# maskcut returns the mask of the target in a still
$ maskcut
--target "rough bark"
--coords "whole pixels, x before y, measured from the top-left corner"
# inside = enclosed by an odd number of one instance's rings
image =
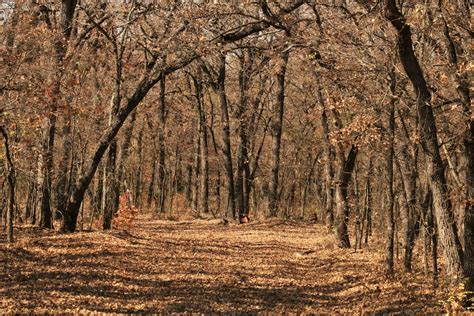
[[[140,103],[147,94],[149,90],[165,76],[178,70],[186,66],[198,57],[197,53],[193,52],[182,57],[167,65],[162,65],[156,62],[151,63],[152,67],[138,82],[133,92],[129,97],[114,119],[112,123],[102,134],[95,149],[93,150],[92,159],[83,172],[74,184],[68,203],[61,228],[62,232],[73,232],[76,227],[79,208],[84,198],[84,194],[88,187],[106,150],[119,131],[128,116]],[[263,22],[245,26],[226,33],[214,40],[214,43],[228,43],[236,41],[258,32],[270,28],[271,24],[267,22]],[[223,79],[218,81],[222,87],[223,94],[219,98],[223,112],[227,113],[227,120],[223,119],[223,134],[227,134],[228,142],[228,150],[222,150],[230,154],[230,145],[227,103],[225,96],[224,86],[225,70],[225,56],[222,56],[220,66],[219,77]],[[280,9],[278,15],[283,16],[301,7],[307,1],[301,0],[297,0]],[[231,198],[231,205],[234,205],[233,212],[235,216],[235,206],[233,196]],[[227,173],[232,174],[232,169],[226,164]],[[228,187],[229,189],[233,187],[233,180]]]
[[[194,156],[194,164],[193,169],[194,171],[192,185],[192,200],[191,207],[193,212],[198,212],[199,202],[199,188],[200,190],[199,180],[201,176],[201,161],[200,157],[201,151],[201,125],[199,121],[199,116],[198,121],[196,134],[194,148],[195,155]]]
[[[56,125],[56,113],[50,113],[44,122],[44,133],[41,157],[42,161],[39,165],[41,169],[38,171],[41,175],[39,185],[40,194],[39,215],[40,215],[39,226],[43,228],[53,228],[52,213],[51,196],[53,164],[53,153]],[[55,112],[55,106],[54,104],[52,111]],[[59,90],[54,93],[59,95]]]
[[[132,137],[136,119],[137,115],[137,111],[133,111],[131,114],[130,120],[128,125],[124,132],[124,139],[121,145],[120,153],[120,157],[118,159],[119,170],[118,175],[118,184],[120,193],[126,192],[130,185],[126,181],[126,168],[131,152],[130,148],[131,146]]]
[[[393,276],[394,272],[394,228],[395,224],[394,217],[394,189],[393,185],[394,177],[393,167],[394,149],[395,125],[395,92],[396,84],[394,75],[392,72],[391,77],[390,89],[392,94],[390,100],[388,126],[387,130],[388,142],[388,151],[386,157],[387,187],[388,200],[386,214],[386,220],[387,232],[385,249],[386,255],[386,272],[389,277]]]
[[[0,125],[0,132],[3,136],[4,140],[4,145],[6,157],[5,162],[5,167],[7,171],[8,196],[7,198],[6,221],[6,238],[8,243],[14,242],[13,219],[14,215],[15,203],[15,171],[11,155],[9,143],[8,135],[4,127]]]
[[[165,101],[166,89],[165,76],[163,76],[163,79],[160,83],[160,93],[158,101],[158,165],[158,190],[157,194],[158,200],[157,207],[157,211],[159,214],[165,211],[164,207],[166,195],[166,171],[165,167],[166,161],[165,131],[166,125],[166,105]]]
[[[226,67],[226,58],[224,54],[220,58],[216,88],[218,95],[221,113],[222,127],[222,149],[224,160],[226,179],[226,186],[228,195],[228,199],[230,203],[230,209],[227,210],[227,214],[233,216],[231,217],[236,218],[236,211],[235,200],[234,183],[233,168],[230,135],[230,125],[227,98],[225,89]]]
[[[328,114],[321,91],[319,86],[317,92],[318,94],[318,103],[322,106],[321,117],[321,123],[323,128],[324,148],[325,158],[326,158],[324,167],[325,175],[325,210],[326,224],[330,227],[332,227],[334,223],[334,213],[333,209],[334,205],[334,176],[333,161],[335,160],[335,156],[333,147],[330,142],[329,135],[330,131],[328,121]]]
[[[235,189],[237,207],[240,220],[244,215],[248,216],[249,211],[249,207],[248,203],[249,199],[249,184],[247,180],[250,175],[248,151],[248,139],[247,135],[248,123],[247,113],[248,99],[247,95],[249,79],[249,68],[244,59],[245,58],[241,56],[239,74],[239,99],[238,108],[236,112],[236,119],[239,123],[238,129],[239,145],[237,159],[237,167]]]
[[[208,143],[208,130],[206,120],[206,115],[203,102],[202,89],[202,83],[200,82],[200,78],[193,77],[193,79],[196,95],[196,105],[198,113],[198,121],[200,133],[199,134],[199,156],[200,162],[199,164],[201,169],[200,172],[200,189],[199,187],[200,196],[199,200],[200,202],[199,206],[199,210],[205,213],[209,213],[209,169],[208,158],[209,154]]]
[[[467,162],[466,181],[466,205],[464,211],[464,274],[467,279],[465,286],[466,292],[471,293],[467,295],[464,306],[474,305],[474,122],[472,112],[471,98],[469,89],[470,84],[467,72],[461,74],[457,71],[458,67],[458,58],[455,47],[455,43],[450,34],[446,21],[443,21],[443,32],[445,37],[448,57],[448,59],[453,69],[457,86],[457,91],[460,97],[463,110],[467,125],[467,128],[464,135],[464,155]],[[469,12],[468,6],[466,11]]]
[[[439,238],[443,246],[444,254],[448,274],[453,281],[458,281],[464,276],[463,265],[463,254],[460,242],[458,237],[450,200],[448,195],[445,174],[445,168],[440,155],[438,143],[437,129],[432,107],[430,105],[431,96],[424,75],[414,51],[411,36],[411,30],[404,17],[398,9],[395,0],[384,0],[385,17],[397,31],[397,43],[400,59],[404,69],[412,84],[416,95],[417,104],[417,112],[419,119],[419,132],[421,144],[424,151],[427,156],[427,171],[430,177],[430,184],[433,196],[433,207],[435,212],[439,235]]]
[[[147,206],[150,207],[152,203],[155,191],[155,187],[157,166],[155,157],[153,154],[152,162],[151,175],[151,179],[148,187],[147,196]]]
[[[344,161],[339,173],[336,188],[336,235],[338,242],[338,246],[344,248],[350,248],[350,241],[348,231],[348,224],[350,212],[347,200],[348,196],[348,187],[352,174],[352,172],[355,166],[356,158],[358,153],[358,149],[356,145],[352,145],[352,146],[347,157]]]
[[[135,179],[135,183],[133,189],[133,202],[136,207],[141,208],[142,187],[143,159],[143,135],[144,129],[143,126],[139,133],[137,141],[137,157],[138,167],[136,171]]]
[[[280,163],[281,142],[285,99],[285,79],[289,55],[289,51],[285,50],[280,56],[281,60],[277,74],[277,94],[276,101],[272,110],[271,135],[272,137],[271,164],[270,184],[268,200],[268,208],[270,216],[278,216],[278,199]]]
[[[184,67],[193,61],[197,57],[194,53],[180,59],[172,64],[162,68],[157,64],[139,81],[133,93],[128,99],[126,103],[112,120],[112,124],[106,129],[100,138],[98,143],[93,153],[92,158],[85,170],[74,185],[71,196],[68,203],[61,229],[64,232],[73,232],[76,228],[78,212],[86,191],[93,177],[102,158],[111,142],[112,142],[128,116],[138,105],[154,85],[161,80],[162,75],[166,75]]]

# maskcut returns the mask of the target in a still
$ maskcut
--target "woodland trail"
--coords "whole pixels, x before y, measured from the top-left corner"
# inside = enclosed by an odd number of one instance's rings
[[[244,313],[273,312],[328,313],[411,313],[444,312],[440,302],[447,297],[439,290],[435,293],[421,274],[403,275],[391,281],[384,279],[382,267],[383,256],[380,245],[374,245],[357,252],[337,248],[323,226],[289,221],[277,221],[224,226],[216,220],[207,221],[171,222],[141,219],[131,231],[91,232],[59,235],[54,232],[44,232],[39,238],[24,231],[14,245],[0,244],[0,313],[7,313],[128,313],[190,312],[201,313],[221,312]]]

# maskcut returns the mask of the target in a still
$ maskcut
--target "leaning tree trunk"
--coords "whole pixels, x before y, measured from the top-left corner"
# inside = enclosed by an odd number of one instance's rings
[[[399,55],[402,65],[412,84],[416,93],[417,109],[419,120],[419,131],[422,147],[427,156],[427,170],[431,180],[430,184],[433,196],[433,207],[435,212],[438,229],[439,238],[443,246],[445,261],[446,259],[447,272],[451,279],[458,282],[464,276],[463,265],[463,254],[460,242],[458,237],[450,200],[447,190],[447,185],[445,175],[445,168],[440,155],[438,143],[437,129],[432,108],[430,104],[431,96],[420,65],[413,49],[410,26],[406,24],[405,18],[398,9],[395,0],[384,0],[385,17],[390,21],[398,33],[397,35]]]
[[[272,134],[272,154],[270,184],[268,200],[268,208],[270,216],[278,216],[278,198],[279,182],[280,162],[281,142],[283,123],[285,96],[285,79],[289,55],[289,51],[288,49],[281,54],[281,63],[277,73],[277,98],[272,111],[271,136]]]
[[[109,126],[102,134],[92,155],[92,160],[74,185],[68,203],[61,228],[62,232],[74,232],[76,228],[79,209],[83,201],[85,193],[95,173],[100,162],[108,147],[119,131],[128,116],[140,103],[152,87],[166,76],[188,65],[199,56],[195,51],[180,58],[165,66],[161,63],[155,61],[150,63],[152,66],[138,82],[133,92],[119,111]],[[221,64],[219,74],[219,84],[223,93],[219,93],[219,98],[224,115],[223,126],[227,147],[226,153],[230,158],[230,136],[227,103],[224,87],[225,71],[225,56],[221,56]],[[245,26],[216,39],[215,42],[224,43],[231,43],[242,39],[250,35],[269,28],[271,24],[267,22],[263,22],[258,24]],[[302,0],[298,0],[281,9],[282,15],[290,13],[303,5],[306,1]],[[227,173],[232,174],[232,169],[226,164]],[[230,183],[229,188],[233,188],[233,183]]]

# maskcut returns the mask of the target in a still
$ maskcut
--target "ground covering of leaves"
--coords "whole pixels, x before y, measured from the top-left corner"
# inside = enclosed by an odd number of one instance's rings
[[[218,220],[199,220],[183,222],[172,222],[141,218],[131,231],[87,232],[62,235],[52,231],[24,231],[19,233],[17,242],[11,246],[0,242],[0,313],[84,313],[93,312],[121,314],[137,313],[188,312],[198,313],[229,312],[237,314],[266,312],[329,313],[442,313],[444,309],[442,302],[447,299],[445,292],[439,288],[435,290],[421,273],[402,274],[393,280],[385,279],[383,269],[383,251],[377,244],[357,252],[337,248],[324,226],[290,221],[271,221],[241,225],[234,224],[224,225]]]

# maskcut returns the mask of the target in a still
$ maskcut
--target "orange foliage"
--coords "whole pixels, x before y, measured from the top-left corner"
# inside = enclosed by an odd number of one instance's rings
[[[138,214],[138,208],[134,206],[129,203],[130,199],[130,192],[126,191],[119,198],[119,207],[117,213],[116,213],[112,223],[114,228],[126,230],[130,230],[132,227],[137,214]]]

